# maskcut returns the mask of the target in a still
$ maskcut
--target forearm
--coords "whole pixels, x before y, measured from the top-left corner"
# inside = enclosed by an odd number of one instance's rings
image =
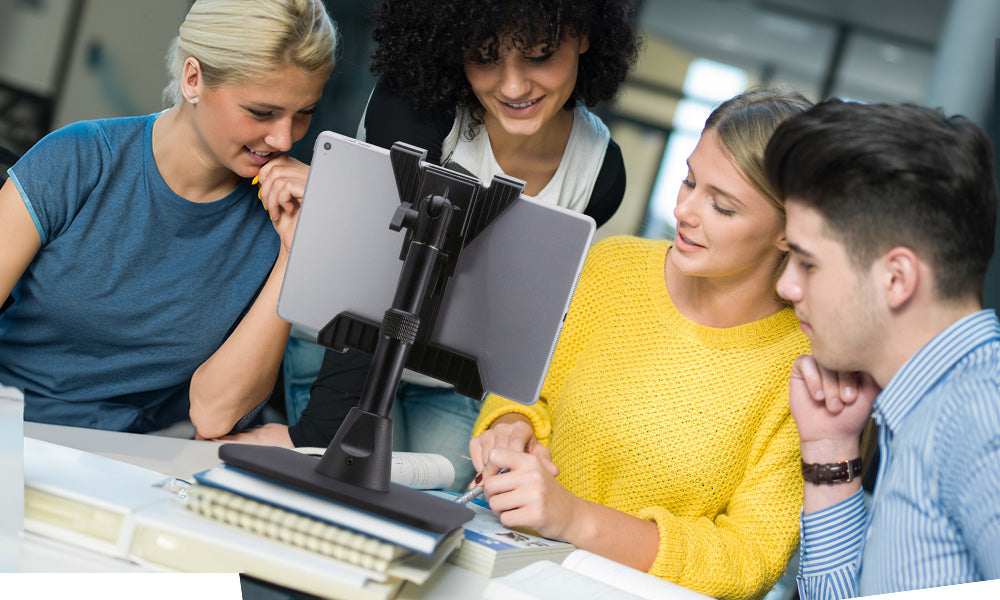
[[[642,571],[650,571],[658,552],[659,538],[657,526],[655,522],[637,518],[609,507],[578,498],[580,505],[577,513],[578,518],[574,519],[566,535],[566,540],[578,547]]]
[[[531,424],[537,438],[545,443],[552,432],[548,421],[547,404],[542,398],[536,404],[529,406],[514,402],[493,394],[489,394],[481,405],[480,412],[472,432],[473,437],[480,435],[500,419],[509,415],[519,415]]]
[[[215,438],[227,434],[238,420],[267,398],[273,389],[291,326],[279,318],[276,311],[277,301],[287,262],[287,253],[282,249],[261,292],[243,319],[222,346],[196,370],[191,380],[190,395],[191,406],[190,416],[199,434],[207,438]]]

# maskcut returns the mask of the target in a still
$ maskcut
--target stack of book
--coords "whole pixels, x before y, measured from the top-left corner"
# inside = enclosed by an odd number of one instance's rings
[[[408,580],[421,585],[462,541],[462,529],[444,533],[428,532],[269,481],[222,464],[196,475],[195,486],[163,474],[94,454],[31,439],[25,439],[25,530],[161,570],[197,572],[239,572],[279,586],[326,598],[391,599]]]

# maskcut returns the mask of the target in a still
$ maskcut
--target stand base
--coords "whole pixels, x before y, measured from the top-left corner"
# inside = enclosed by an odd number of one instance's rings
[[[230,443],[221,445],[219,449],[219,458],[228,465],[297,489],[333,500],[412,527],[438,534],[450,533],[474,517],[474,513],[466,506],[445,500],[402,485],[391,484],[388,492],[379,492],[345,483],[317,472],[318,458],[284,448]]]

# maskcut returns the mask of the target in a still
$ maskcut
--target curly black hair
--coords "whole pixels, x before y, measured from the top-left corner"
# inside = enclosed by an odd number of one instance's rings
[[[465,76],[464,65],[467,58],[485,48],[488,56],[498,58],[500,40],[509,37],[516,48],[524,50],[541,45],[550,51],[558,46],[565,33],[587,34],[590,48],[581,55],[575,88],[564,109],[573,108],[578,100],[589,106],[612,99],[637,57],[639,42],[633,30],[634,0],[381,0],[373,12],[375,50],[372,56],[372,73],[380,76],[388,88],[403,96],[417,109],[454,111],[458,107],[468,108],[475,119],[481,122],[482,109]]]

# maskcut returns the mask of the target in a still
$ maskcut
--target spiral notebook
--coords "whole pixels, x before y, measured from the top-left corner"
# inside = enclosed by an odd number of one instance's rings
[[[187,508],[201,516],[263,536],[380,572],[385,572],[393,560],[408,553],[407,549],[385,541],[256,501],[234,493],[208,486],[194,485],[188,491]]]
[[[216,522],[386,575],[420,584],[427,580],[433,571],[462,541],[461,531],[457,531],[443,541],[434,553],[429,556],[414,552],[399,545],[257,501],[222,489],[201,485],[193,485],[188,489],[187,510]]]

